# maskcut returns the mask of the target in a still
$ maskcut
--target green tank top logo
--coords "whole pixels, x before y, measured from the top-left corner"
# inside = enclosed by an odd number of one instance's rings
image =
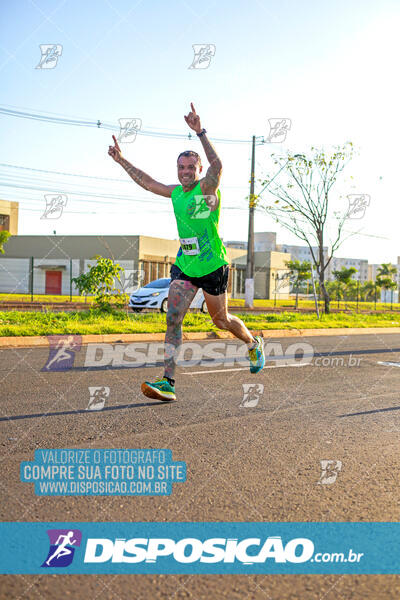
[[[187,213],[190,218],[207,218],[211,212],[209,206],[207,205],[204,196],[197,195],[191,200],[190,200],[187,206]]]
[[[171,194],[181,246],[179,250],[175,263],[186,275],[193,277],[201,277],[214,271],[228,262],[226,255],[226,250],[219,236],[218,229],[220,210],[220,193],[218,189],[215,196],[203,196],[201,189],[199,182],[190,192],[183,192],[182,186],[177,186]],[[218,200],[219,200],[218,208],[212,210]]]

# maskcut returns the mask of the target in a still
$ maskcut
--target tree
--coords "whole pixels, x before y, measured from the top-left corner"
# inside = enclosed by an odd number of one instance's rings
[[[78,288],[80,294],[84,293],[85,295],[94,294],[96,303],[99,308],[107,311],[111,310],[113,304],[121,309],[127,303],[126,295],[116,288],[115,283],[115,279],[120,280],[120,272],[124,270],[119,264],[115,264],[111,259],[97,255],[94,257],[97,261],[96,265],[89,265],[89,271],[72,280]]]
[[[294,286],[296,294],[295,307],[297,310],[298,306],[298,298],[299,288],[301,284],[311,278],[311,262],[307,261],[300,262],[299,260],[291,260],[289,261],[285,261],[286,266],[290,269],[290,275],[294,280]]]
[[[377,276],[376,281],[379,286],[385,290],[393,290],[397,288],[397,283],[392,278],[397,275],[397,269],[389,263],[383,263],[377,270]]]
[[[358,272],[356,268],[355,267],[345,268],[347,267],[342,267],[340,271],[336,270],[332,272],[335,279],[346,285],[349,283],[352,278],[353,275]]]
[[[338,305],[339,308],[339,294],[344,298],[344,293],[346,288],[349,284],[353,275],[358,271],[355,267],[345,268],[347,267],[342,267],[340,271],[336,270],[335,269],[332,273],[337,283],[336,286]]]
[[[347,300],[357,300],[357,294],[359,294],[360,286],[360,284],[358,280],[350,279],[346,285],[345,283],[345,296]]]
[[[268,190],[276,199],[274,203],[262,206],[278,223],[306,243],[309,248],[317,273],[325,305],[325,312],[329,314],[330,304],[330,298],[325,285],[325,273],[334,253],[340,244],[344,224],[349,215],[348,211],[333,211],[330,201],[331,190],[339,175],[344,169],[353,156],[353,146],[350,142],[341,147],[336,147],[329,156],[322,150],[311,147],[312,156],[308,158],[304,155],[287,153],[286,157],[277,157],[273,155],[275,165],[279,165],[281,169],[272,177],[268,177],[262,182]],[[330,239],[330,256],[326,257],[324,251],[324,246],[328,221],[333,230]],[[256,196],[257,200],[264,190]]]
[[[397,271],[396,267],[395,267],[389,263],[382,263],[382,264],[377,270],[377,280],[382,278],[383,277],[388,277],[393,280],[393,277],[397,275]]]
[[[3,246],[8,240],[11,236],[10,232],[6,230],[2,230],[4,231],[0,231],[0,253],[3,253],[4,255],[4,250]]]
[[[361,290],[361,294],[362,298],[366,301],[371,301],[374,299],[375,295],[375,288],[380,294],[381,289],[377,284],[377,283],[372,280],[367,280],[362,286]]]
[[[340,300],[344,300],[344,287],[341,281],[335,280],[333,281],[327,281],[325,284],[326,289],[331,299],[332,298],[336,298],[337,303],[337,307],[339,310],[340,304]]]

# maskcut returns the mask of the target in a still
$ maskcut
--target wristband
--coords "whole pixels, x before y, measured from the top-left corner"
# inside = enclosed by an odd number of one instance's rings
[[[206,129],[203,128],[201,132],[196,134],[199,138],[200,137],[206,133]]]

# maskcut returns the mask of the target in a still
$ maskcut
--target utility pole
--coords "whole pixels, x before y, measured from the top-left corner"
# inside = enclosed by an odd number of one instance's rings
[[[250,186],[249,209],[248,241],[247,252],[246,276],[245,283],[245,306],[253,309],[254,301],[254,212],[255,208],[254,203],[254,187],[255,155],[255,135],[252,138],[252,147],[251,170]]]

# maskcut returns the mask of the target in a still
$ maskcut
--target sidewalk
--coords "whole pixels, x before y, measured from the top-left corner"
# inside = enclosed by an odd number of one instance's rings
[[[369,328],[344,328],[316,329],[252,330],[253,335],[262,335],[265,339],[291,337],[334,336],[372,334],[378,335],[383,334],[400,334],[400,327],[373,327]],[[160,342],[164,341],[165,333],[148,334],[142,333],[135,334],[120,334],[86,335],[81,336],[83,345],[94,343],[121,343],[144,342]],[[33,347],[47,347],[49,344],[47,336],[10,336],[8,337],[0,337],[0,348]],[[198,341],[206,340],[225,339],[237,339],[230,332],[222,331],[216,332],[183,332],[183,341],[195,340]]]

